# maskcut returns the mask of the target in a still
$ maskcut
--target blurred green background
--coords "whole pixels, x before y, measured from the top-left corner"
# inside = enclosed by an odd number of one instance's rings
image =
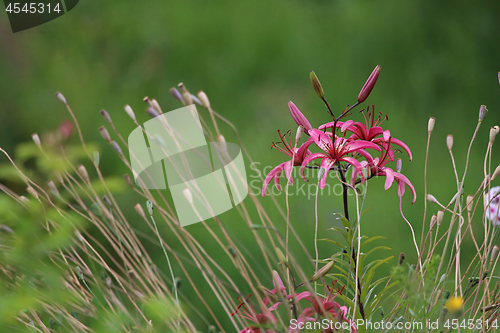
[[[413,154],[413,161],[402,155],[404,172],[417,189],[417,202],[412,206],[409,192],[403,199],[403,211],[420,236],[422,221],[424,160],[429,116],[436,117],[436,126],[431,141],[428,181],[429,192],[446,204],[456,191],[455,179],[445,142],[446,134],[454,134],[454,151],[460,177],[463,172],[467,147],[475,127],[480,104],[486,104],[489,110],[472,150],[464,194],[474,194],[482,179],[484,154],[488,140],[489,127],[499,124],[500,94],[497,73],[500,69],[500,1],[484,1],[472,4],[468,1],[261,1],[121,1],[81,1],[71,12],[47,24],[15,34],[11,32],[5,13],[0,16],[0,146],[12,154],[19,142],[28,141],[33,132],[43,133],[58,127],[62,120],[71,118],[64,107],[53,95],[60,90],[73,108],[87,142],[99,142],[102,148],[101,164],[105,173],[121,175],[128,172],[98,133],[98,127],[105,124],[98,111],[107,109],[123,136],[135,127],[122,109],[125,104],[131,105],[141,123],[148,119],[142,97],[157,98],[164,111],[180,107],[167,90],[181,81],[194,93],[202,89],[208,94],[214,109],[235,124],[241,135],[243,143],[262,171],[265,166],[274,166],[284,161],[286,156],[268,148],[278,139],[277,129],[295,131],[295,126],[286,104],[291,99],[315,127],[330,120],[321,101],[316,96],[309,82],[309,71],[314,70],[321,81],[328,101],[336,114],[355,102],[358,92],[375,65],[383,66],[378,83],[364,106],[371,104],[390,117],[385,126],[393,136],[407,143]],[[395,256],[404,251],[409,262],[416,262],[409,229],[400,214],[396,189],[383,190],[384,178],[370,181],[365,207],[372,207],[362,223],[363,234],[386,236]],[[290,196],[292,222],[313,254],[314,198]],[[341,211],[341,196],[323,196],[319,198],[320,238],[335,236],[328,228],[337,223],[332,214]],[[244,237],[248,232],[233,210],[220,216],[234,233]],[[261,201],[280,227],[284,226],[270,198]],[[320,257],[326,257],[339,250],[323,242],[320,246]],[[122,202],[135,204],[140,198],[131,192],[121,198]],[[439,207],[430,204],[426,224]],[[225,127],[226,141],[236,141],[236,137]],[[201,235],[204,229],[195,224],[190,230]],[[247,163],[249,177],[258,175]],[[499,165],[500,157],[494,154],[493,166]],[[463,241],[473,251],[470,237]],[[276,197],[285,208],[285,196]],[[157,260],[162,261],[159,248],[151,247],[158,253]],[[159,227],[168,240],[168,229]],[[381,270],[388,272],[394,261]],[[362,120],[356,111],[351,118]],[[482,229],[478,219],[475,231]],[[471,258],[464,250],[464,261]],[[258,222],[256,212],[251,216]]]

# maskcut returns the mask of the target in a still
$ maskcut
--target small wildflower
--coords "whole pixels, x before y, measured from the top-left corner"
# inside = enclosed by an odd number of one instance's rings
[[[462,297],[458,296],[454,296],[450,298],[445,302],[445,306],[448,311],[452,313],[455,313],[461,310],[463,305],[463,301]]]

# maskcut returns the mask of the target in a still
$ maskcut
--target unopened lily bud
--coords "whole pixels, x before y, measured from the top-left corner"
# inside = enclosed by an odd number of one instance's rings
[[[170,92],[173,97],[180,102],[183,103],[184,101],[180,92],[174,87],[170,89]]]
[[[365,101],[371,92],[376,83],[377,80],[380,73],[381,68],[378,64],[374,69],[362,88],[358,96],[358,102],[361,103]]]
[[[313,87],[315,91],[319,98],[323,99],[324,97],[324,92],[320,82],[316,75],[314,71],[311,71],[310,74],[310,79]]]
[[[498,166],[497,166],[491,177],[492,180],[496,178],[500,173],[500,165]]]
[[[316,281],[328,274],[328,273],[334,265],[334,261],[332,260],[325,265],[314,274],[312,278],[312,281]]]
[[[273,283],[278,294],[281,290],[281,294],[284,296],[286,296],[286,292],[284,284],[281,279],[277,271],[273,270],[272,273],[272,277]]]
[[[89,176],[87,171],[84,165],[79,165],[78,167],[78,171],[81,177],[85,182],[89,182]]]
[[[112,141],[111,145],[113,149],[113,151],[114,149],[116,153],[117,152],[120,156],[124,154],[123,153],[119,145],[116,141]]]
[[[500,249],[498,245],[494,245],[494,246],[491,252],[490,260],[491,262],[495,261],[498,256],[499,252]]]
[[[112,121],[109,114],[106,110],[102,109],[104,110],[101,110],[100,112],[104,119],[110,123],[112,123]]]
[[[444,217],[444,211],[442,210],[438,210],[437,214],[437,218],[436,223],[439,227],[440,226]]]
[[[432,215],[430,223],[430,230],[432,230],[434,226],[437,222],[437,215],[433,214],[435,215]]]
[[[201,91],[199,91],[197,95],[203,107],[208,108],[206,109],[210,108],[210,103],[208,98],[205,92]]]
[[[51,180],[52,181],[48,181],[48,184],[47,182],[49,188],[54,195],[59,196],[59,192],[54,182]]]
[[[402,168],[402,162],[401,158],[397,158],[395,162],[396,164],[396,172],[401,172]]]
[[[312,127],[308,120],[305,117],[295,105],[291,100],[288,104],[289,109],[293,118],[295,121],[297,125],[305,127],[304,128],[306,133],[309,133],[310,130],[312,130]]]
[[[499,126],[493,126],[495,127],[491,127],[490,131],[489,140],[490,144],[493,144],[494,141],[496,136],[500,130]]]
[[[468,195],[466,199],[466,204],[468,213],[470,214],[472,210],[473,203],[474,197],[472,195]]]
[[[434,117],[430,117],[428,123],[428,134],[430,135],[433,131],[435,123],[435,119]]]
[[[67,105],[67,102],[65,98],[62,93],[58,92],[56,92],[55,95],[60,101],[66,105]]]
[[[431,194],[427,194],[427,195],[426,199],[430,202],[432,203],[436,203],[437,201],[437,199]]]
[[[38,134],[37,133],[33,133],[35,134],[32,134],[32,138],[34,142],[39,149],[41,149],[41,142]]]
[[[193,204],[194,200],[193,202],[193,197],[190,189],[186,187],[186,188],[182,190],[184,196],[188,202],[189,204]]]
[[[135,120],[136,119],[135,114],[131,107],[129,106],[131,105],[126,105],[125,104],[124,109],[128,115],[132,120]]]
[[[107,142],[110,144],[111,144],[111,140],[112,141],[108,131],[107,130],[104,126],[101,126],[99,129],[99,131],[101,135],[105,140]]]
[[[158,111],[152,106],[150,106],[146,109],[146,113],[151,117],[154,118],[159,116],[160,115]]]
[[[480,107],[479,114],[479,121],[481,121],[485,118],[486,114],[488,111],[485,105],[481,105]]]
[[[279,259],[281,263],[286,264],[287,264],[287,261],[285,256],[281,250],[277,247],[276,246],[275,250],[277,254],[278,258]]]
[[[304,132],[304,128],[303,126],[299,126],[297,129],[297,130],[295,138],[295,145],[297,145],[301,138]]]
[[[399,259],[398,264],[401,266],[403,264],[405,257],[405,253],[403,252],[401,252],[399,256]]]
[[[446,142],[448,150],[452,150],[453,144],[453,135],[448,135],[446,139]]]
[[[275,303],[280,300],[279,299],[277,295],[267,288],[259,285],[257,287],[260,293],[272,303]]]
[[[139,215],[144,218],[146,217],[145,213],[142,207],[139,203],[138,203],[134,205],[134,208]]]
[[[28,193],[36,199],[40,198],[39,197],[37,192],[33,187],[29,186],[26,189]]]

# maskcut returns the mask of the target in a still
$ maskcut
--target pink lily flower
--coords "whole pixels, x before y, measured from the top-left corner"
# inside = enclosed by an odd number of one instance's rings
[[[381,114],[380,111],[376,119],[375,116],[374,105],[372,105],[372,112],[368,112],[368,117],[363,113],[365,120],[365,124],[349,120],[345,122],[337,122],[337,127],[341,127],[341,132],[347,130],[353,133],[350,139],[355,140],[363,140],[372,142],[381,146],[383,143],[390,142],[399,146],[408,153],[410,160],[412,159],[412,155],[408,146],[401,141],[390,136],[390,130],[383,130],[380,126],[388,117],[381,118]],[[334,126],[334,122],[329,122],[319,127],[319,129],[331,128]],[[391,160],[394,160],[394,154],[391,147],[388,152]]]
[[[320,188],[324,189],[326,182],[328,172],[337,162],[346,162],[352,165],[356,170],[361,171],[363,167],[360,162],[356,159],[347,155],[349,154],[358,153],[370,161],[372,160],[371,155],[363,149],[371,148],[380,151],[380,147],[374,143],[362,140],[355,141],[349,140],[343,137],[338,137],[330,133],[326,133],[316,129],[312,129],[310,133],[312,140],[308,140],[304,145],[310,145],[312,141],[326,153],[314,153],[307,156],[303,161],[301,167],[301,175],[303,179],[307,181],[304,175],[304,171],[307,164],[316,159],[321,159],[320,168],[325,170],[319,184]],[[363,175],[361,174],[362,181],[364,181]]]
[[[389,189],[392,185],[395,180],[398,186],[398,196],[401,197],[405,194],[405,184],[409,187],[412,193],[412,205],[416,199],[416,192],[414,187],[408,179],[408,178],[399,172],[397,172],[390,168],[386,167],[386,165],[389,161],[388,154],[390,147],[390,143],[386,143],[383,148],[380,158],[375,158],[372,162],[362,161],[361,164],[363,168],[368,168],[369,173],[369,177],[381,176],[385,176],[386,180],[384,186],[385,190]],[[355,183],[356,177],[358,173],[363,177],[362,172],[357,169],[351,174],[351,183]]]
[[[269,323],[277,323],[275,316],[271,312],[278,307],[279,303],[275,304],[262,313],[257,313],[253,307],[248,301],[252,294],[250,294],[247,300],[243,301],[238,297],[240,303],[235,311],[230,315],[232,316],[236,314],[258,325],[246,327],[239,332],[242,333],[276,333],[276,331],[269,329],[264,330],[259,327],[265,325]],[[267,306],[268,301],[266,297],[267,302],[263,305]]]
[[[291,184],[293,184],[293,180],[291,177],[292,167],[301,165],[305,157],[312,153],[307,149],[309,145],[313,142],[310,137],[300,148],[294,148],[291,141],[291,136],[288,131],[288,139],[286,138],[286,134],[282,136],[279,130],[278,132],[280,136],[281,142],[277,143],[273,143],[272,147],[278,150],[288,156],[289,160],[280,164],[271,170],[265,178],[262,190],[262,196],[264,197],[268,185],[272,178],[274,178],[274,182],[277,189],[281,192],[280,177],[282,172],[284,169],[286,178],[289,179]],[[294,157],[293,162],[292,161],[292,156]],[[295,151],[295,154],[292,153]]]

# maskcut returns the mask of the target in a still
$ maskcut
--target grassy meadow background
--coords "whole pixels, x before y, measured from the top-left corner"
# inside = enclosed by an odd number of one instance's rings
[[[167,91],[182,81],[193,93],[203,89],[209,97],[213,108],[236,125],[245,146],[261,171],[284,161],[286,156],[269,148],[278,138],[277,129],[295,131],[296,126],[286,106],[291,99],[315,127],[330,120],[309,82],[309,71],[314,70],[320,79],[333,112],[339,114],[347,104],[353,104],[367,77],[376,65],[381,65],[382,71],[376,86],[364,106],[372,105],[390,117],[385,127],[412,149],[413,162],[403,153],[403,172],[417,189],[417,201],[412,206],[409,192],[403,198],[403,210],[420,236],[424,203],[423,190],[424,162],[428,117],[436,117],[435,131],[432,136],[429,163],[428,190],[446,205],[456,190],[450,158],[445,143],[446,135],[454,134],[454,151],[460,177],[463,171],[467,148],[477,120],[479,106],[485,103],[489,111],[473,147],[465,194],[473,194],[483,178],[483,163],[490,126],[500,125],[500,90],[496,73],[500,70],[500,2],[435,1],[261,1],[92,1],[81,1],[70,13],[41,26],[12,35],[5,13],[0,14],[0,146],[14,156],[19,143],[31,140],[31,134],[48,132],[70,117],[63,105],[53,96],[56,91],[62,91],[75,113],[87,142],[97,142],[101,149],[101,166],[105,175],[122,175],[128,171],[98,133],[98,127],[105,123],[98,111],[106,108],[122,135],[127,136],[135,127],[123,110],[125,104],[131,104],[141,124],[148,119],[142,97],[156,98],[165,112],[180,107]],[[372,179],[369,185],[365,208],[372,207],[362,221],[362,233],[369,236],[384,235],[395,256],[404,251],[408,262],[414,263],[416,259],[410,231],[399,212],[399,203],[395,186],[387,191],[383,189],[384,179]],[[310,252],[314,252],[314,198],[309,198],[302,195],[290,197],[291,220]],[[337,237],[328,228],[338,224],[332,213],[342,212],[342,196],[322,196],[318,200],[320,238]],[[250,251],[255,244],[244,236],[250,232],[233,209],[221,215],[222,220]],[[124,186],[118,197],[133,224],[135,213],[131,207],[141,198]],[[260,200],[283,233],[285,225],[269,196]],[[212,242],[200,224],[187,227],[208,247]],[[155,262],[161,267],[166,263],[160,248],[146,241]],[[0,173],[0,180],[23,194],[24,184]],[[339,249],[328,243],[320,243],[320,257],[327,257]],[[194,279],[200,278],[200,289],[209,298],[210,290],[193,268]],[[227,141],[236,142],[236,137],[227,126],[221,126]],[[469,260],[467,248],[474,247],[469,237],[464,241],[463,262]],[[135,227],[154,236],[137,217]],[[248,180],[257,175],[246,160]],[[222,265],[232,271],[231,265],[220,250]],[[385,274],[397,263],[395,259],[380,270]],[[426,224],[438,207],[430,203]],[[169,230],[160,224],[160,231],[168,241]],[[285,208],[285,195],[279,195],[276,200]],[[491,164],[498,165],[500,157],[497,153]],[[296,177],[296,184],[290,191],[304,183]],[[271,286],[271,276],[261,277]],[[355,112],[351,118],[361,120],[361,115]],[[297,247],[298,258],[306,260]],[[256,210],[250,215],[258,222]],[[255,251],[256,268],[260,255]],[[79,143],[74,134],[70,142]],[[0,164],[8,160],[2,154]],[[478,219],[477,232],[482,228]]]

